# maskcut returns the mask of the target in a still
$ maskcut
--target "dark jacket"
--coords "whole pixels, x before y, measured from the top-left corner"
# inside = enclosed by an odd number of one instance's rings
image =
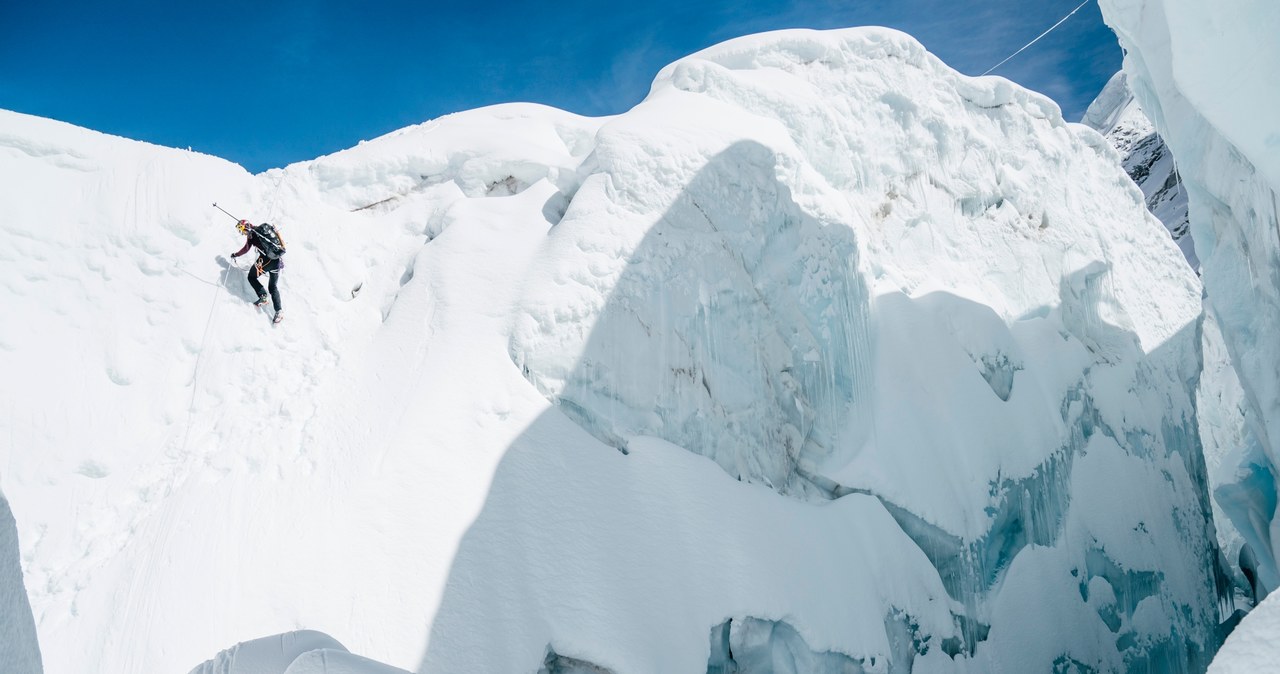
[[[248,252],[251,247],[257,248],[259,253],[259,262],[261,267],[270,266],[273,270],[283,268],[283,258],[271,259],[266,253],[267,249],[262,237],[258,231],[258,225],[250,225],[247,230],[246,237],[246,242],[242,248],[237,252],[231,255],[233,259]]]

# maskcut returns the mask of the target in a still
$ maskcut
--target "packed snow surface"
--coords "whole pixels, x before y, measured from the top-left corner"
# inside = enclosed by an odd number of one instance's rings
[[[404,671],[349,653],[344,646],[328,635],[310,630],[300,630],[261,638],[237,644],[191,670],[190,674],[408,674]]]
[[[1100,0],[1104,15],[1126,50],[1124,67],[1133,91],[1174,154],[1187,191],[1191,229],[1201,263],[1208,313],[1217,321],[1242,388],[1248,424],[1227,464],[1233,471],[1230,483],[1215,487],[1215,496],[1245,539],[1239,565],[1251,568],[1252,582],[1259,597],[1280,586],[1276,475],[1280,462],[1280,324],[1280,212],[1277,207],[1280,184],[1280,118],[1274,112],[1280,104],[1280,83],[1274,78],[1280,58],[1280,4],[1264,0],[1230,0],[1216,4],[1187,0]]]
[[[255,176],[216,158],[137,143],[14,113],[0,113],[1,289],[11,320],[0,324],[0,366],[17,384],[0,391],[9,443],[0,479],[15,512],[24,577],[47,672],[182,672],[225,663],[230,645],[310,629],[340,643],[289,654],[288,672],[384,672],[383,665],[422,672],[967,671],[1200,671],[1218,645],[1215,627],[1230,607],[1211,518],[1195,399],[1201,380],[1200,284],[1099,133],[1064,121],[1055,103],[1000,78],[961,77],[905,35],[881,28],[827,32],[785,31],[736,40],[683,59],[660,72],[647,99],[625,115],[592,120],[536,105],[506,105],[447,116],[322,158]],[[240,217],[277,224],[287,245],[282,325],[252,307],[243,269],[222,257],[243,242],[213,201]]]
[[[1209,667],[1208,674],[1263,674],[1280,671],[1280,619],[1280,595],[1271,595],[1244,618],[1227,639]]]

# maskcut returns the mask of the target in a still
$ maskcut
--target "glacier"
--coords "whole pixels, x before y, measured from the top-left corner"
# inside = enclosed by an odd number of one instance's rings
[[[1238,434],[1227,466],[1232,469],[1228,480],[1215,488],[1215,496],[1249,546],[1241,563],[1248,566],[1259,599],[1277,587],[1276,474],[1280,449],[1280,354],[1274,336],[1280,325],[1280,230],[1276,193],[1280,186],[1280,164],[1276,148],[1280,141],[1280,127],[1269,113],[1280,101],[1280,89],[1269,76],[1270,69],[1253,65],[1280,63],[1280,50],[1271,38],[1280,27],[1280,9],[1269,3],[1240,0],[1213,7],[1179,0],[1104,0],[1099,4],[1126,51],[1124,67],[1134,92],[1174,154],[1187,191],[1191,229],[1203,274],[1206,311],[1219,325],[1243,393],[1247,425]]]
[[[1272,114],[1280,97],[1268,64],[1280,63],[1280,51],[1273,38],[1280,25],[1280,9],[1272,4],[1243,0],[1210,6],[1178,0],[1102,0],[1104,16],[1126,50],[1124,66],[1138,99],[1175,155],[1187,190],[1190,222],[1203,272],[1206,315],[1220,324],[1224,343],[1240,385],[1246,425],[1217,424],[1227,444],[1213,496],[1240,534],[1239,568],[1248,578],[1255,601],[1268,596],[1280,581],[1277,566],[1276,474],[1280,459],[1277,431],[1280,417],[1280,357],[1274,337],[1280,324],[1280,217],[1276,204],[1280,175],[1277,150],[1280,128]],[[1280,654],[1275,647],[1275,597],[1268,597],[1246,618],[1224,646],[1211,671],[1257,671],[1259,663],[1274,663]]]
[[[521,103],[448,115],[318,159],[255,175],[218,158],[140,143],[0,110],[0,173],[12,188],[0,194],[0,295],[17,320],[0,323],[0,367],[19,384],[0,390],[8,446],[0,484],[13,509],[22,572],[44,671],[269,671],[730,672],[1203,671],[1243,582],[1222,558],[1204,443],[1224,448],[1239,430],[1228,411],[1205,417],[1207,397],[1232,390],[1211,363],[1199,281],[1102,134],[1064,120],[1054,102],[1000,78],[958,75],[908,36],[885,28],[771,33],[725,42],[660,71],[646,100],[623,115],[594,119]],[[252,221],[276,223],[290,247],[282,289],[290,321],[273,328],[252,309],[242,270],[223,257],[241,243],[213,201]],[[298,634],[319,640],[274,664],[232,660],[254,643],[295,643]],[[1270,584],[1266,548],[1249,543],[1255,576]]]
[[[1256,451],[1248,418],[1245,397],[1214,315],[1207,311],[1202,324],[1202,372],[1196,395],[1196,405],[1217,533],[1225,571],[1232,576],[1237,605],[1241,611],[1253,605],[1266,594],[1267,587],[1260,583],[1255,552],[1258,540],[1247,541],[1227,511],[1241,521],[1240,512],[1259,517]],[[1080,121],[1103,134],[1119,154],[1125,171],[1142,190],[1149,210],[1164,224],[1193,269],[1200,269],[1190,229],[1188,200],[1171,153],[1136,100],[1128,82],[1128,74],[1122,71],[1113,75]]]

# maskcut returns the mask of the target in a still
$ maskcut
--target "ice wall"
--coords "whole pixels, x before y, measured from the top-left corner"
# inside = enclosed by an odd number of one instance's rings
[[[1250,430],[1243,393],[1213,313],[1204,315],[1202,355],[1204,369],[1197,391],[1196,402],[1213,503],[1214,521],[1220,545],[1241,606],[1251,606],[1264,588],[1259,585],[1253,551],[1259,544],[1253,527],[1248,528],[1252,540],[1247,541],[1227,512],[1251,512],[1250,518],[1257,519],[1259,507],[1248,503],[1249,483],[1256,474],[1257,442]],[[1149,209],[1166,227],[1193,269],[1200,269],[1190,228],[1187,194],[1178,175],[1174,157],[1134,97],[1124,70],[1115,74],[1088,109],[1082,122],[1103,134],[1119,154],[1121,165],[1143,192]]]
[[[511,344],[512,359],[538,389],[598,439],[625,455],[633,438],[653,435],[712,459],[731,476],[805,501],[874,495],[923,551],[954,601],[956,635],[926,639],[913,655],[971,661],[998,668],[1016,659],[1044,671],[1074,661],[1102,669],[1202,669],[1216,645],[1212,627],[1229,612],[1231,588],[1219,571],[1193,394],[1200,375],[1199,288],[1192,273],[1096,133],[1065,124],[1051,102],[997,79],[963,79],[898,33],[868,31],[826,35],[797,32],[727,43],[674,64],[661,72],[647,101],[597,133],[596,174],[585,181],[547,242],[548,260],[532,273]],[[1024,616],[1047,602],[1068,625],[1063,643]],[[1174,559],[1186,575],[1154,562]]]
[[[36,631],[20,564],[18,535],[9,503],[0,492],[0,670],[17,674],[39,674],[43,671]]]
[[[1280,6],[1266,1],[1240,0],[1213,4],[1188,0],[1101,0],[1104,16],[1126,50],[1124,66],[1135,94],[1172,150],[1188,192],[1191,227],[1201,261],[1207,311],[1218,321],[1244,392],[1250,426],[1239,448],[1235,485],[1218,489],[1218,500],[1249,544],[1256,564],[1255,578],[1262,594],[1277,587],[1276,474],[1280,456],[1280,345],[1274,337],[1280,332],[1280,224],[1276,196],[1280,184],[1280,124],[1273,112],[1280,103],[1280,87],[1274,79],[1274,64],[1280,63],[1280,47],[1274,37],[1280,29]]]

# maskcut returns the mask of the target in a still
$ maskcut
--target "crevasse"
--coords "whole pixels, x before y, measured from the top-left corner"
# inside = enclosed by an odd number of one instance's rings
[[[1278,585],[1275,496],[1280,443],[1280,345],[1274,337],[1280,329],[1280,221],[1276,196],[1280,185],[1280,127],[1270,112],[1280,101],[1280,89],[1270,77],[1280,53],[1272,37],[1280,27],[1280,10],[1273,3],[1241,1],[1211,6],[1182,0],[1102,0],[1104,15],[1126,50],[1125,68],[1136,96],[1172,150],[1188,192],[1190,222],[1205,285],[1205,312],[1218,324],[1241,387],[1248,426],[1233,434],[1223,484],[1217,488],[1216,499],[1250,548],[1252,582],[1260,598]]]

